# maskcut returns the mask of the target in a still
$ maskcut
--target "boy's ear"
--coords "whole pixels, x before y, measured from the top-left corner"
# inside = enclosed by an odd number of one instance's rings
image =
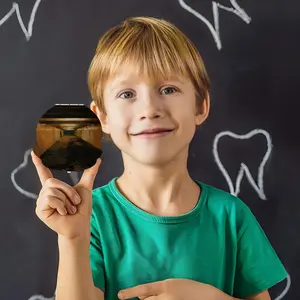
[[[90,105],[90,109],[96,114],[101,124],[102,131],[107,134],[110,134],[108,123],[108,121],[107,114],[99,110],[99,109],[94,101],[92,101]]]
[[[203,101],[201,107],[197,108],[196,114],[195,117],[195,124],[198,126],[202,124],[207,118],[209,114],[210,108],[210,96],[207,92],[207,95]]]

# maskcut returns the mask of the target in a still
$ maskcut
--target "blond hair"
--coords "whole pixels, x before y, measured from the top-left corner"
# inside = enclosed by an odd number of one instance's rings
[[[200,105],[209,92],[210,86],[210,82],[201,57],[197,49],[184,33],[179,30],[176,26],[165,20],[151,17],[132,17],[127,19],[122,23],[108,30],[100,39],[97,46],[96,51],[88,71],[88,84],[91,95],[96,104],[101,111],[105,112],[103,93],[106,82],[117,72],[118,67],[124,63],[128,63],[136,67],[139,74],[149,76],[150,78],[169,79],[178,76],[183,76],[190,79],[195,89],[196,98]]]

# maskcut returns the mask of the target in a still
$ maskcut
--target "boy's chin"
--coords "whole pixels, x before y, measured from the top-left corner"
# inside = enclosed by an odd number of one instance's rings
[[[132,159],[138,163],[139,163],[146,166],[150,166],[157,167],[164,166],[173,162],[176,156],[176,155],[169,154],[169,155],[166,153],[161,154],[155,153],[157,154],[152,154],[148,152],[149,153],[143,153],[135,155],[132,156]]]

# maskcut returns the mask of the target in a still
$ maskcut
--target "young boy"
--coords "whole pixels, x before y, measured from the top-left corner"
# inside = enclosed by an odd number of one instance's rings
[[[51,173],[36,156],[32,156],[43,187],[37,201],[36,213],[49,227],[58,233],[59,265],[56,294],[56,300],[76,300],[127,299],[135,298],[155,300],[220,300],[241,299],[270,300],[268,289],[285,278],[287,273],[249,208],[238,198],[190,177],[187,169],[188,149],[196,128],[205,121],[209,113],[209,79],[199,53],[190,40],[173,25],[163,20],[144,17],[134,17],[107,31],[100,40],[89,70],[89,86],[93,101],[90,108],[98,115],[104,132],[110,135],[113,141],[121,151],[124,164],[124,172],[105,186],[91,190],[99,165],[99,161],[91,168],[85,171],[79,183],[72,187],[54,178]]]

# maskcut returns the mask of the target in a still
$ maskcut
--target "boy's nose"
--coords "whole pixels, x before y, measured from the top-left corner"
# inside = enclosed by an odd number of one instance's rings
[[[140,110],[140,119],[152,119],[159,118],[163,117],[164,113],[163,107],[162,106],[161,99],[158,98],[154,96],[148,95],[146,97],[145,95],[143,101],[140,102],[141,105]]]
[[[162,108],[158,105],[156,105],[152,103],[146,103],[141,111],[140,115],[140,119],[154,119],[163,117],[164,113]]]

